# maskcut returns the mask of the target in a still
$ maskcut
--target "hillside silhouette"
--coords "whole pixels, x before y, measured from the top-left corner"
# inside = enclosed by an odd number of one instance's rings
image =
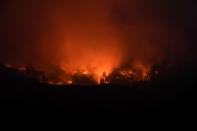
[[[133,84],[123,85],[116,83],[112,84],[94,85],[90,86],[70,85],[52,85],[39,81],[30,75],[25,75],[19,71],[7,67],[3,65],[0,66],[0,99],[2,110],[20,111],[24,111],[31,110],[40,112],[41,111],[47,111],[52,112],[56,111],[81,113],[85,112],[89,114],[93,113],[98,115],[99,114],[107,114],[109,113],[118,115],[123,114],[134,112],[145,112],[152,111],[150,112],[167,111],[178,111],[186,109],[190,112],[195,110],[196,96],[196,76],[197,72],[196,68],[195,63],[190,63],[189,66],[182,66],[178,68],[175,68],[168,70],[160,67],[161,73],[159,76],[155,77],[148,81],[143,83],[137,82]],[[42,76],[43,81],[45,78],[43,73],[39,73],[33,70],[29,72],[33,72],[35,76]]]

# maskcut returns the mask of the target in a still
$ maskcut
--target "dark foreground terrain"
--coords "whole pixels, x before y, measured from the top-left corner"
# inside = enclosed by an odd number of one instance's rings
[[[121,85],[115,84],[92,86],[55,86],[34,81],[7,69],[1,69],[0,82],[0,106],[2,114],[33,114],[56,114],[74,117],[75,116],[83,118],[114,118],[128,118],[139,113],[155,113],[164,115],[167,114],[193,114],[196,109],[196,72],[194,68],[181,68],[172,71],[166,72],[161,76],[144,83],[138,83],[131,85]]]

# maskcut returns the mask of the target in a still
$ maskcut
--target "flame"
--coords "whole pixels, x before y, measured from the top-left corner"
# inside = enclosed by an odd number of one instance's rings
[[[89,31],[88,35],[78,34],[76,34],[67,38],[63,44],[62,49],[62,53],[61,57],[62,57],[60,66],[64,71],[73,75],[79,72],[84,75],[92,75],[97,82],[98,83],[100,83],[100,81],[104,72],[108,75],[116,68],[121,64],[122,54],[122,49],[120,40],[112,34],[107,34],[103,32],[99,33],[99,34],[105,38],[99,38],[99,40],[95,37],[98,37],[93,35]],[[108,37],[104,37],[105,36],[103,35],[108,35]]]

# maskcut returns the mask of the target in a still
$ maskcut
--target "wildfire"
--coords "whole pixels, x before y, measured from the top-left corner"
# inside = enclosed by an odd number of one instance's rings
[[[149,76],[148,75],[151,70],[151,69],[150,65],[146,65],[139,61],[135,61],[133,68],[137,71],[135,73],[134,71],[136,78],[140,80],[140,79],[144,79],[142,80],[147,79],[145,78]]]
[[[70,79],[65,80],[65,83],[68,84],[79,84],[82,82],[85,81],[88,83],[101,84],[106,84],[113,83],[113,80],[116,79],[117,81],[121,81],[121,79],[124,79],[128,81],[144,81],[149,80],[149,76],[151,69],[152,68],[148,65],[146,65],[138,61],[136,61],[131,67],[127,68],[103,68],[108,66],[106,66],[101,64],[94,68],[91,68],[91,70],[88,70],[88,68],[75,71],[74,70],[71,74],[70,72]],[[73,78],[77,78],[79,80],[77,81],[73,80]],[[66,71],[66,68],[63,69]],[[64,79],[63,77],[62,79]],[[80,79],[81,81],[80,83]],[[74,76],[76,77],[73,77]]]
[[[97,70],[80,70],[74,71],[71,73],[67,73],[63,70],[60,70],[63,72],[58,75],[52,74],[48,74],[41,71],[39,71],[32,67],[24,66],[14,66],[10,64],[5,64],[5,67],[9,69],[13,69],[24,75],[26,77],[43,83],[47,83],[51,85],[71,85],[75,84],[82,85],[90,85],[101,84],[120,83],[124,83],[122,84],[130,83],[133,81],[143,81],[148,80],[149,74],[151,70],[150,66],[146,66],[141,63],[137,62],[131,67],[130,68],[114,69],[110,72],[110,70],[109,69],[107,73],[104,68],[99,69],[95,68]]]
[[[74,84],[104,84],[113,83],[119,81],[125,82],[130,81],[138,81],[147,80],[154,64],[168,60],[175,64],[177,57],[181,58],[188,52],[184,49],[191,49],[184,45],[185,39],[185,33],[179,22],[173,18],[180,18],[178,17],[166,17],[168,13],[160,2],[154,4],[159,6],[151,6],[140,1],[124,0],[86,0],[84,1],[80,0],[68,1],[64,0],[50,1],[41,0],[38,5],[36,1],[20,2],[14,1],[6,2],[1,14],[2,18],[1,31],[2,37],[1,41],[2,45],[0,49],[2,63],[10,63],[15,64],[5,64],[5,68],[14,69],[31,79],[55,85]],[[16,64],[25,64],[21,66],[14,66]],[[11,24],[13,23],[21,23],[19,24]],[[160,9],[160,4],[163,7]],[[176,12],[171,14],[178,14]]]
[[[72,75],[72,76],[76,74],[80,74],[84,76],[93,77],[97,84],[99,84],[103,76],[103,72],[107,76],[114,71],[113,70],[113,69],[118,67],[120,63],[120,59],[121,55],[118,53],[121,51],[115,50],[108,50],[108,49],[107,45],[106,48],[101,50],[94,50],[92,46],[87,46],[87,50],[86,48],[85,50],[81,47],[76,48],[72,47],[66,48],[67,51],[66,52],[65,51],[63,56],[69,56],[64,58],[67,58],[67,60],[63,60],[63,61],[61,65],[61,69],[62,69],[66,72]],[[94,51],[94,52],[92,51],[93,49]],[[72,51],[75,50],[77,51]]]

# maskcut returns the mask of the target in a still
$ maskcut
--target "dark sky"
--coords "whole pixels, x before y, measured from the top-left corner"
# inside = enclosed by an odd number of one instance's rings
[[[139,59],[146,63],[150,63],[155,61],[159,61],[168,57],[172,59],[191,59],[191,57],[195,58],[196,40],[196,29],[197,15],[196,0],[1,0],[0,3],[0,63],[12,63],[27,64],[39,66],[46,65],[59,65],[59,62],[62,61],[62,49],[67,47],[72,48],[80,48],[79,55],[83,56],[81,48],[88,46],[86,51],[89,52],[95,48],[102,50],[106,45],[106,50],[115,50],[109,53],[121,52],[122,63],[129,63],[133,59]],[[61,40],[69,35],[72,42],[83,41],[78,45],[62,45]],[[89,45],[84,43],[87,41],[94,43],[95,39],[99,39],[102,44]],[[64,53],[65,57],[65,62],[70,60],[71,56],[76,57],[74,54]],[[112,41],[120,41],[115,44],[105,44],[104,40],[109,43]],[[67,48],[63,51],[63,52],[67,52]]]

